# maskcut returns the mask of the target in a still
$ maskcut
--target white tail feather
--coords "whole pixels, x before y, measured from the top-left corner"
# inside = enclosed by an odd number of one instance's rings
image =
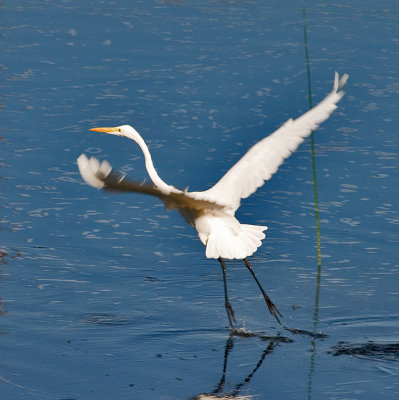
[[[262,243],[261,242],[266,236],[263,231],[267,230],[267,226],[258,226],[254,225],[240,224],[240,230],[238,234],[227,228],[222,232],[218,231],[210,234],[206,244],[206,258],[212,258],[241,259],[252,255]]]

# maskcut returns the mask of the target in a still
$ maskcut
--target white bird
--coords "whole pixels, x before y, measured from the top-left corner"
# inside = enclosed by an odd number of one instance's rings
[[[210,189],[200,192],[192,192],[178,189],[164,182],[155,170],[149,149],[141,136],[133,127],[126,125],[110,128],[94,128],[90,130],[129,138],[137,143],[143,152],[146,169],[154,185],[135,182],[114,170],[107,161],[100,162],[94,158],[88,159],[83,153],[77,161],[81,176],[87,183],[95,188],[126,192],[137,192],[156,196],[162,200],[167,210],[177,209],[187,222],[197,230],[199,238],[206,248],[205,257],[218,259],[222,268],[224,285],[225,305],[230,327],[234,331],[235,316],[227,296],[226,267],[224,259],[242,259],[254,278],[263,295],[270,312],[279,321],[281,315],[260,284],[247,259],[261,246],[267,226],[242,224],[235,217],[235,212],[239,208],[241,199],[248,197],[252,194],[276,173],[279,167],[318,126],[327,119],[336,108],[344,93],[342,89],[348,78],[347,73],[341,77],[336,72],[332,91],[316,106],[296,119],[290,119],[273,133],[251,147],[243,157]]]

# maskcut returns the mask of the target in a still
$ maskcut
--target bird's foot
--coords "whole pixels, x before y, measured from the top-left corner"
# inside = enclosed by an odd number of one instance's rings
[[[268,298],[269,297],[265,298],[270,314],[275,318],[280,325],[281,325],[280,317],[281,318],[283,318],[282,314],[279,311],[274,303]]]
[[[226,301],[225,304],[226,311],[228,318],[230,327],[232,331],[236,331],[235,330],[234,324],[236,323],[235,314],[233,309],[229,301]]]

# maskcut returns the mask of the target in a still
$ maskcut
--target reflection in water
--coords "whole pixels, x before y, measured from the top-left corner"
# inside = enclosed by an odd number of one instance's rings
[[[293,342],[289,339],[281,336],[271,337],[245,331],[238,330],[234,333],[231,333],[226,343],[225,347],[223,365],[222,375],[219,382],[214,390],[210,393],[205,393],[191,398],[191,400],[211,400],[222,399],[249,400],[254,397],[246,395],[244,396],[240,395],[241,389],[250,382],[262,364],[267,355],[271,353],[278,344],[282,342],[288,343]],[[257,337],[269,344],[267,346],[263,351],[256,365],[250,373],[240,382],[236,384],[233,390],[227,391],[224,390],[227,374],[228,376],[227,368],[228,360],[230,353],[234,347],[235,336],[246,337]]]

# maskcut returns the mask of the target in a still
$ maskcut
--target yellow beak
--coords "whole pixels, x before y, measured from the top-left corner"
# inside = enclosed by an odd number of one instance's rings
[[[101,132],[111,133],[120,132],[120,129],[115,127],[99,127],[97,128],[93,128],[89,129],[92,131]]]

